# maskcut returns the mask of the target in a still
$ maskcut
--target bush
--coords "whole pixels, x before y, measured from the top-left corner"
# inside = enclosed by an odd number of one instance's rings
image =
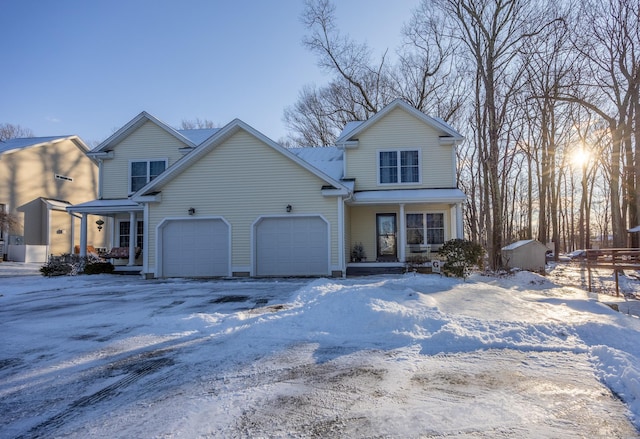
[[[73,265],[62,258],[57,258],[51,257],[47,263],[40,268],[42,275],[47,277],[58,276],[70,275],[73,270]]]
[[[445,261],[446,261],[442,268],[443,272],[448,276],[462,277],[466,279],[470,273],[471,269],[476,266],[480,267],[484,251],[480,245],[467,240],[459,239],[455,239],[446,242],[439,251]]]
[[[63,254],[59,256],[50,256],[49,260],[40,270],[43,276],[51,277],[53,276],[76,275],[81,273],[90,274],[111,273],[115,270],[112,264],[92,255],[85,257],[80,257],[77,255]]]
[[[88,261],[84,268],[84,274],[102,274],[104,273],[109,274],[113,273],[115,267],[112,263],[100,261],[94,262]]]

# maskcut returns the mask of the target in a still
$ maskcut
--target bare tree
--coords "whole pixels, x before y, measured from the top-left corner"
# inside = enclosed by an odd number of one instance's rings
[[[463,43],[465,49],[463,53],[473,64],[477,73],[475,107],[478,140],[476,146],[480,149],[485,179],[485,201],[491,216],[487,218],[489,266],[496,269],[502,265],[501,256],[504,228],[504,176],[500,165],[509,146],[505,144],[508,134],[505,129],[511,108],[511,101],[517,92],[524,71],[519,57],[525,49],[525,43],[531,38],[539,34],[548,26],[550,21],[542,7],[519,0],[435,0],[429,3],[436,6],[446,14],[448,20],[444,25],[451,36]]]
[[[22,127],[19,125],[15,125],[7,123],[2,123],[0,126],[0,141],[4,141],[15,138],[34,137],[34,133],[30,129]]]
[[[209,120],[197,118],[192,120],[182,120],[180,129],[186,130],[193,129],[200,129],[217,128],[217,125],[213,122]]]
[[[559,98],[578,103],[601,118],[606,122],[611,140],[611,151],[607,163],[610,197],[610,215],[614,246],[619,247],[626,245],[625,209],[628,215],[628,221],[635,225],[640,222],[638,205],[640,196],[638,189],[640,159],[636,150],[640,137],[633,127],[638,126],[637,117],[640,80],[640,7],[635,0],[608,0],[603,2],[590,1],[584,2],[580,11],[580,26],[573,34],[574,49],[580,56],[581,63],[575,69],[575,87],[565,90]]]

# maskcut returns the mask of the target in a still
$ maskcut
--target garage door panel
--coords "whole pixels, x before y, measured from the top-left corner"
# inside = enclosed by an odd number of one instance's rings
[[[229,274],[229,226],[220,219],[186,219],[182,220],[169,220],[162,229],[162,273],[164,277],[208,277],[225,276]]]
[[[327,275],[329,262],[328,227],[327,223],[318,216],[311,217],[267,218],[261,220],[256,227],[256,274],[260,276],[288,276]]]

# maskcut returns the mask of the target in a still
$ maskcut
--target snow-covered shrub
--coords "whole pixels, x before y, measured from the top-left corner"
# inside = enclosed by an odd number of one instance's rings
[[[473,267],[480,267],[482,263],[482,259],[484,251],[480,245],[468,240],[458,239],[454,239],[444,243],[439,252],[445,262],[442,268],[443,272],[448,276],[462,277],[466,279]]]
[[[70,275],[73,270],[73,264],[69,262],[66,258],[62,257],[57,257],[51,256],[46,264],[41,267],[40,271],[42,275],[47,277],[58,276]]]
[[[58,256],[51,256],[46,264],[40,268],[40,272],[45,276],[49,277],[54,276],[72,275],[73,276],[84,273],[88,274],[111,273],[115,270],[113,264],[93,255],[89,255],[85,257],[81,257],[77,255],[65,254]]]

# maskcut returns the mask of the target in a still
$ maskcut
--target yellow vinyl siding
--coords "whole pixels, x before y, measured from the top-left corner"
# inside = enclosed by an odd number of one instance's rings
[[[350,209],[350,215],[351,241],[348,246],[349,254],[349,262],[351,251],[356,243],[362,243],[366,257],[370,261],[375,261],[377,253],[376,240],[376,213],[394,213],[398,214],[398,210],[397,206],[357,206]]]
[[[356,149],[346,149],[346,177],[356,178],[356,191],[366,190],[455,187],[456,181],[455,177],[453,148],[449,146],[440,146],[439,141],[440,133],[404,110],[399,108],[392,111],[370,127],[358,135],[359,144]],[[383,150],[420,150],[421,168],[421,184],[378,184],[378,153]]]
[[[183,156],[179,150],[186,145],[153,123],[147,122],[129,135],[114,148],[114,158],[104,160],[102,170],[103,174],[102,178],[103,184],[102,197],[106,199],[126,198],[129,194],[129,168],[131,160],[162,160],[167,159],[169,167]]]
[[[244,131],[240,131],[210,152],[161,189],[162,203],[149,205],[149,226],[151,231],[149,238],[149,268],[154,269],[156,262],[156,226],[166,217],[187,216],[188,209],[194,207],[197,217],[216,216],[224,217],[231,225],[232,267],[251,267],[252,224],[262,215],[287,215],[286,206],[291,205],[293,209],[289,215],[321,214],[330,223],[331,255],[331,266],[337,264],[338,216],[336,197],[322,197],[320,188],[326,183],[289,159]]]

